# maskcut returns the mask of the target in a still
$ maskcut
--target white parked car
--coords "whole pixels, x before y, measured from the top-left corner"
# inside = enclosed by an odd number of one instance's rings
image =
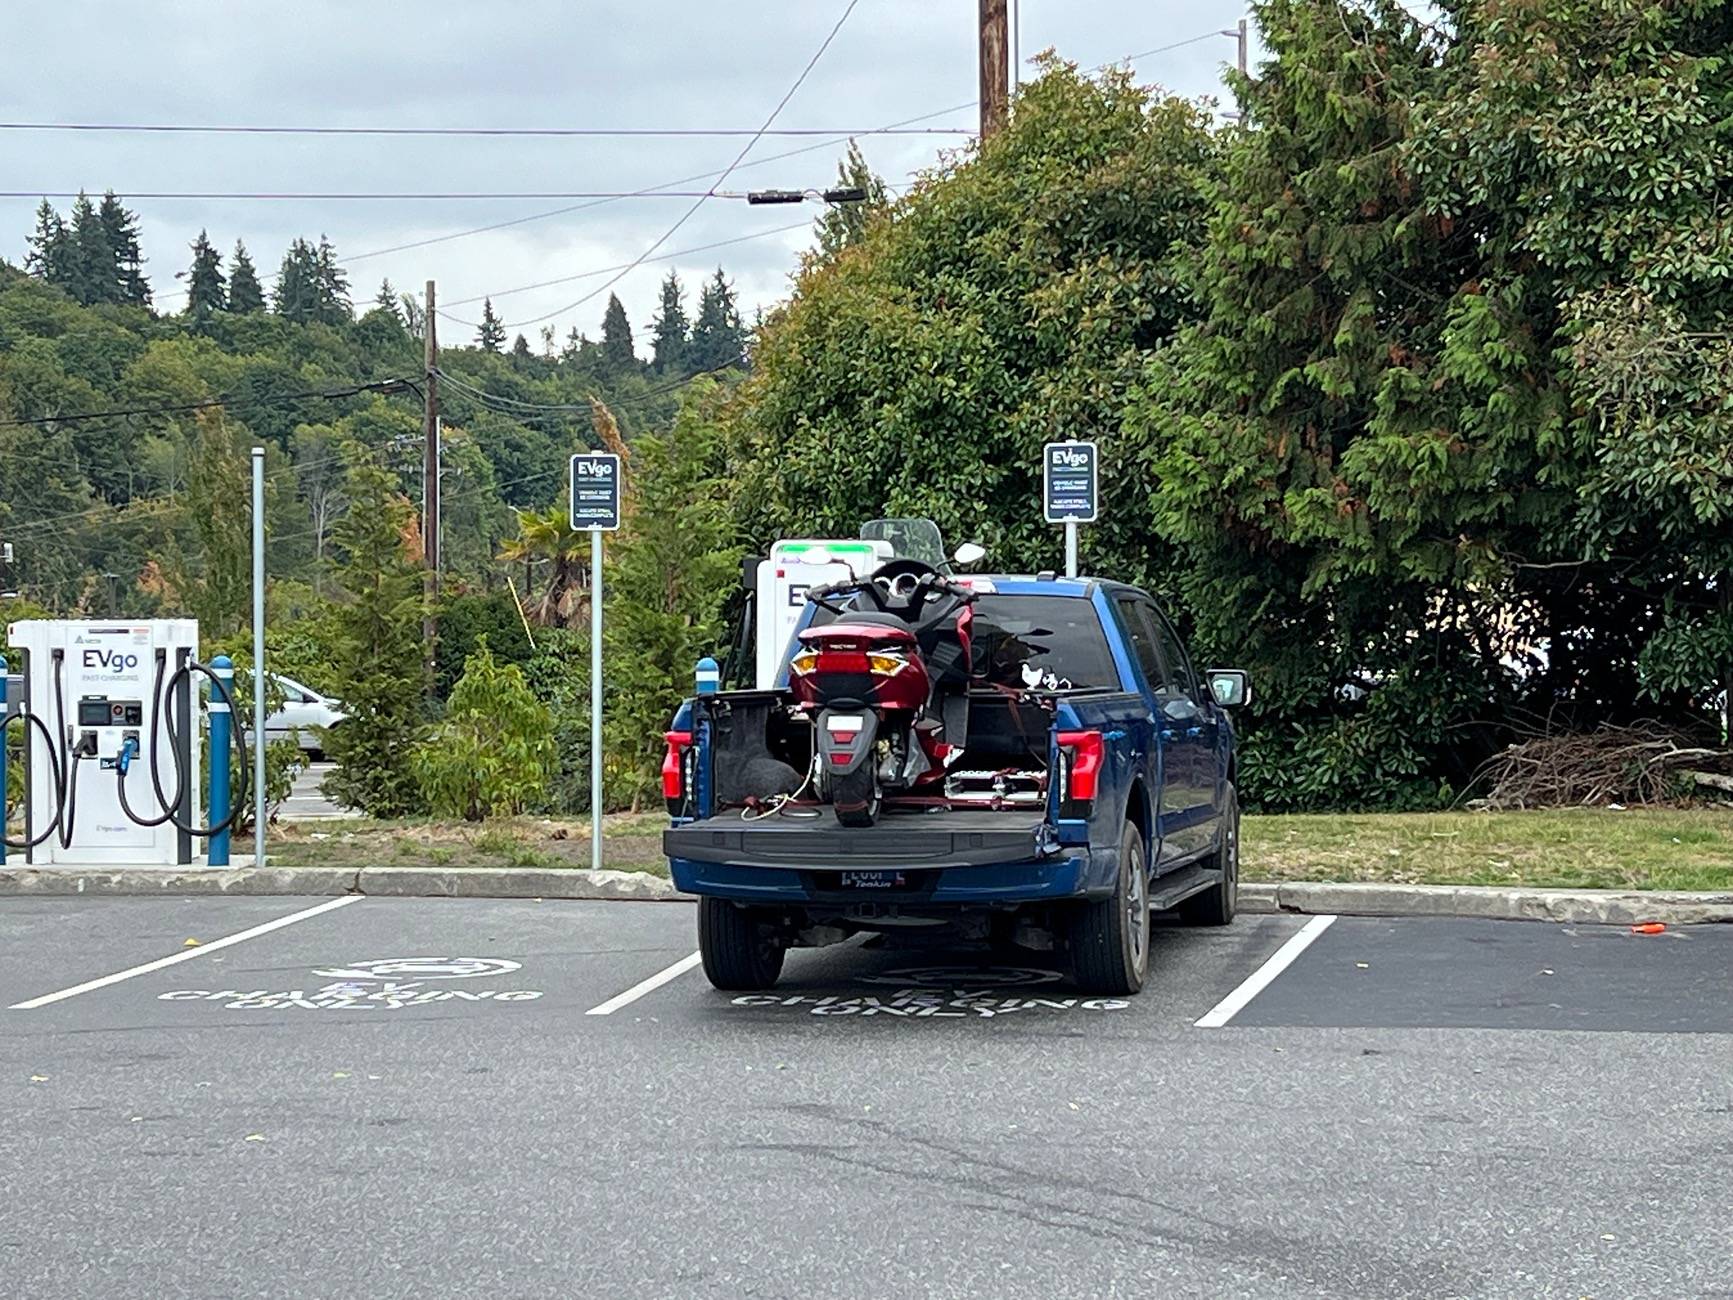
[[[266,719],[267,742],[293,738],[302,750],[319,759],[323,757],[324,730],[335,726],[346,718],[339,702],[280,674],[269,674],[284,696],[283,707]],[[249,732],[249,744],[255,738]]]

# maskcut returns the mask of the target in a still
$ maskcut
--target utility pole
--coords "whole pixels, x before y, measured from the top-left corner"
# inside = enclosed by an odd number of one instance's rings
[[[1242,80],[1247,76],[1249,60],[1248,55],[1248,20],[1243,17],[1238,21],[1235,29],[1224,29],[1218,34],[1236,39],[1237,51],[1236,66]],[[1243,120],[1243,112],[1237,111],[1224,112],[1223,116],[1226,120],[1237,122]]]
[[[1243,17],[1237,23],[1236,29],[1222,29],[1221,35],[1237,39],[1237,69],[1242,78],[1248,73],[1248,20]]]
[[[1008,60],[1007,0],[980,0],[979,64],[980,136],[984,142],[1004,127],[1008,119]]]
[[[440,423],[437,374],[438,352],[436,325],[436,288],[434,280],[428,280],[425,289],[424,360],[425,377],[424,444],[424,492],[422,531],[425,564],[424,583],[424,664],[429,691],[434,679],[437,624],[436,604],[439,593],[440,484],[439,467]]]

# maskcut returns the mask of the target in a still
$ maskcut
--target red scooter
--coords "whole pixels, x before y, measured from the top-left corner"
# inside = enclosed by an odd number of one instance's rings
[[[877,822],[884,794],[908,791],[942,779],[947,766],[963,753],[967,733],[972,611],[976,593],[919,560],[899,559],[888,562],[870,576],[811,589],[807,598],[836,618],[801,632],[790,668],[790,687],[798,703],[812,716],[815,729],[815,778],[820,801],[830,803],[843,826],[871,826]]]

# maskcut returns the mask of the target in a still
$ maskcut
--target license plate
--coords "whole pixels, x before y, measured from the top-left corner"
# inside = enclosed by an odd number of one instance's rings
[[[864,728],[864,718],[858,715],[849,715],[831,714],[826,721],[827,729],[832,732],[838,732],[858,734]]]
[[[872,871],[846,870],[841,872],[841,884],[843,888],[869,889],[886,889],[899,887],[906,884],[904,873],[897,871]]]

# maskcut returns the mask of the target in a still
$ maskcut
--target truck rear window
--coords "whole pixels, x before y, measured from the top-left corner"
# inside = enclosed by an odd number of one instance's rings
[[[1120,680],[1096,609],[1090,600],[1074,597],[993,594],[983,596],[974,604],[972,674],[978,682],[1017,689],[1027,686],[1120,688]]]
[[[977,684],[1020,689],[1031,685],[1055,690],[1067,687],[1121,689],[1121,683],[1098,614],[1091,601],[1077,597],[993,594],[981,596],[974,605],[971,674]],[[824,626],[836,616],[822,607],[815,609],[807,626]]]

